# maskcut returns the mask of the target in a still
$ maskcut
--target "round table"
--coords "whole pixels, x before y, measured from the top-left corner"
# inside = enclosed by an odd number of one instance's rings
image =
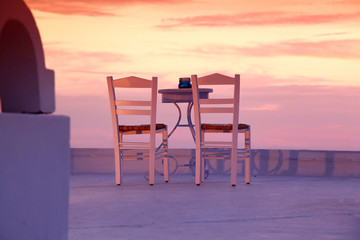
[[[178,88],[176,89],[160,89],[158,92],[163,95],[162,96],[162,103],[173,103],[176,107],[178,110],[179,116],[176,124],[169,134],[168,137],[170,137],[176,129],[178,127],[189,127],[190,130],[194,140],[195,142],[195,136],[194,125],[192,124],[191,115],[191,111],[193,106],[193,102],[192,89],[190,88]],[[178,103],[188,103],[187,110],[187,120],[188,124],[180,124],[182,116],[181,110],[179,106],[178,107]],[[208,99],[208,97],[209,93],[213,92],[213,89],[207,88],[200,88],[199,91],[199,98],[202,99]]]

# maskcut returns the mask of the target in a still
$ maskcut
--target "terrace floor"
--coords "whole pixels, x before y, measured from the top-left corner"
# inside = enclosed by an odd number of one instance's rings
[[[157,175],[155,186],[149,186],[142,174],[129,174],[124,176],[124,184],[120,186],[115,186],[113,174],[72,174],[70,180],[69,233],[69,240],[100,240],[115,239],[119,240],[142,239],[222,239],[236,239],[259,240],[263,239],[290,240],[300,239],[341,240],[360,240],[360,178],[336,178],[314,177],[284,176],[261,176],[253,177],[250,186],[243,183],[243,177],[239,176],[237,187],[230,187],[230,176],[224,175],[212,175],[200,186],[195,186],[193,175],[181,174],[171,176],[170,183],[163,183],[161,177]]]

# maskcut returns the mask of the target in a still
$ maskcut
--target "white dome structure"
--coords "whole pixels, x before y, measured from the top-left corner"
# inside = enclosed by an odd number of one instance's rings
[[[19,0],[0,0],[0,97],[3,112],[38,113],[49,113],[54,112],[55,108],[54,81],[54,72],[45,68],[44,54],[41,39],[34,19],[29,9],[23,1]]]

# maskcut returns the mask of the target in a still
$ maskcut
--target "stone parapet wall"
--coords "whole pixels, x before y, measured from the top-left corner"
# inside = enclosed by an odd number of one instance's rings
[[[261,175],[277,175],[300,176],[348,177],[360,177],[360,151],[335,151],[313,150],[293,150],[271,149],[255,149],[252,153],[253,160],[251,166],[252,176]],[[114,172],[114,156],[113,149],[109,148],[72,148],[72,174],[83,173],[110,173]],[[175,174],[192,174],[191,164],[194,159],[195,153],[195,149],[170,149],[169,152],[171,156],[170,161],[170,172],[176,169]],[[143,173],[147,171],[148,161],[124,161],[124,173]],[[229,174],[229,162],[220,160],[209,162],[208,167],[210,174]],[[243,174],[243,163],[239,160],[238,169],[239,174]],[[160,162],[157,162],[157,169],[161,170]]]

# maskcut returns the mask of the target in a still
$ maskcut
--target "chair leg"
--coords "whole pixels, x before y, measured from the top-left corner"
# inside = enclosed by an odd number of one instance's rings
[[[196,135],[195,146],[195,183],[196,185],[200,185],[201,179],[201,174],[202,170],[201,164],[202,166],[202,156],[201,139],[201,135],[202,135],[199,130],[200,129],[195,128]]]
[[[122,176],[121,171],[122,168],[121,167],[120,151],[119,149],[115,147],[114,151],[115,161],[115,181],[117,185],[120,185],[122,181],[121,176]]]
[[[195,167],[195,183],[196,185],[200,185],[201,175],[201,163],[202,159],[201,154],[201,149],[197,147],[196,146]]]
[[[122,154],[120,148],[119,142],[123,141],[123,137],[122,134],[119,134],[119,140],[120,141],[116,143],[116,147],[114,148],[115,164],[115,181],[117,185],[121,185],[121,184],[123,181],[123,159]]]
[[[248,151],[248,158],[245,159],[245,182],[246,184],[250,184],[250,163],[252,158],[251,157],[251,148],[250,141],[251,143],[250,134],[250,128],[249,130],[245,132],[245,150]]]
[[[163,157],[164,174],[164,181],[167,182],[169,181],[169,169],[168,152],[168,142],[167,131],[163,131],[162,133],[163,141],[163,150],[166,151],[166,156],[164,159]]]
[[[150,154],[149,161],[149,185],[154,185],[155,181],[155,168],[154,164],[155,166],[154,160],[155,160],[153,156],[155,154]]]
[[[249,152],[249,157],[245,159],[245,182],[246,184],[250,184],[250,161],[251,157]]]
[[[154,139],[151,139],[150,140],[149,158],[149,185],[154,185],[155,181],[155,143]],[[151,136],[149,137],[151,138]]]
[[[205,177],[204,177],[205,175],[205,158],[203,157],[201,159],[201,181],[203,184]],[[202,138],[201,136],[202,141],[205,141],[205,131],[201,131],[201,132]],[[201,153],[201,156],[204,156],[203,154],[203,150]]]
[[[237,178],[237,151],[234,151],[234,148],[231,153],[231,184],[232,186],[236,186]]]
[[[206,158],[202,157],[201,164],[201,182],[204,183],[204,182],[205,176],[204,178],[205,174],[205,159]]]

